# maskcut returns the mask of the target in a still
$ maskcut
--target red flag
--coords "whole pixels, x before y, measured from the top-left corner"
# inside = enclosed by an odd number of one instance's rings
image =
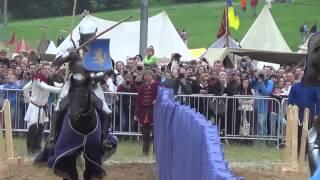
[[[18,42],[16,49],[16,53],[20,53],[22,51],[26,52],[27,50],[26,49],[26,45],[24,39],[22,39],[22,40]]]
[[[219,38],[226,34],[226,27],[227,29],[226,24],[227,26],[226,19],[226,14],[225,9],[223,15],[223,16],[221,20],[221,23],[220,28],[217,34],[217,38]]]
[[[16,32],[14,32],[10,40],[11,41],[8,41],[7,45],[10,45],[15,43],[16,39]]]

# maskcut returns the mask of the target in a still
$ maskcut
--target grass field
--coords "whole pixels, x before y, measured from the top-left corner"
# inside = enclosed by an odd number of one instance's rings
[[[219,28],[224,6],[224,1],[220,2],[212,1],[200,3],[178,4],[172,4],[172,1],[166,0],[161,0],[159,3],[158,0],[150,0],[150,16],[154,15],[162,11],[166,11],[175,26],[180,29],[185,29],[189,34],[189,47],[194,48],[207,47],[215,41],[217,32]],[[319,0],[297,0],[292,4],[273,4],[272,11],[273,16],[281,31],[289,45],[295,51],[301,42],[299,31],[299,28],[304,21],[306,21],[310,27],[312,22],[318,22],[320,25],[320,9]],[[9,21],[9,39],[13,32],[16,32],[18,39],[24,37],[27,42],[33,47],[36,48],[42,34],[45,33],[48,38],[55,41],[59,33],[63,30],[70,31],[71,27],[71,17],[54,17],[56,18],[51,18],[19,21],[21,20],[15,20]],[[139,11],[138,4],[139,0],[135,0],[131,8],[132,9],[95,13],[93,15],[110,20],[120,20],[129,15],[133,15],[135,20],[137,20],[139,16]],[[244,15],[240,17],[240,27],[238,31],[231,30],[232,37],[240,41],[246,32],[247,32],[254,20],[251,16],[252,14],[248,0],[248,10]],[[264,4],[264,0],[260,0],[258,11],[260,11]],[[234,0],[234,4],[238,7],[238,1]],[[80,21],[80,17],[77,16],[76,23]],[[66,32],[61,32],[66,35]]]
[[[272,163],[276,163],[281,161],[282,150],[276,149],[276,146],[271,147],[263,145],[257,145],[251,146],[243,145],[234,144],[230,145],[224,145],[225,153],[225,158],[229,162],[231,166],[244,168],[247,167],[252,167],[260,169],[270,168]],[[119,164],[117,163],[139,162],[143,162],[143,163],[155,161],[154,156],[144,157],[140,157],[142,145],[134,140],[134,142],[128,141],[122,141],[119,145],[117,152],[112,157],[109,162]],[[28,158],[26,150],[25,139],[23,138],[14,138],[14,153],[16,156],[20,156]]]

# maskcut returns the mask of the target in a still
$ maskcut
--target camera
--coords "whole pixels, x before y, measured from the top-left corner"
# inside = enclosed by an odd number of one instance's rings
[[[185,76],[184,74],[179,74],[179,75],[178,79],[182,79],[186,77]]]
[[[173,59],[178,60],[182,57],[181,56],[179,53],[175,53],[173,56]]]
[[[263,80],[265,79],[265,78],[264,74],[261,73],[258,75],[258,79],[259,78]]]
[[[165,67],[163,66],[161,66],[161,72],[164,72],[165,71]]]
[[[202,57],[200,60],[208,64],[208,60],[206,58]]]
[[[137,66],[137,70],[140,71],[144,70],[143,69],[142,66]]]
[[[123,71],[123,75],[125,75],[129,73],[127,72],[129,71],[125,70]]]

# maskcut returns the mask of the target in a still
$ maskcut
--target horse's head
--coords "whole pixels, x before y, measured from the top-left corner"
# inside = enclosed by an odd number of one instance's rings
[[[314,86],[320,86],[320,33],[316,33],[311,36],[311,37],[308,44],[308,50],[307,59],[305,67],[304,77],[302,81],[305,85]]]
[[[87,74],[84,69],[82,63],[83,65],[83,61],[81,57],[78,56],[69,63],[70,70],[73,74],[70,80],[71,82],[71,86],[69,95],[70,97],[70,102],[69,111],[71,120],[74,122],[79,120],[80,115],[86,114],[90,109],[91,111],[90,92],[90,81]]]

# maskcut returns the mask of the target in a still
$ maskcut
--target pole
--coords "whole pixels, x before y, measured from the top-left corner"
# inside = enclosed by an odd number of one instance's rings
[[[226,42],[225,47],[229,47],[228,37],[229,35],[229,27],[228,12],[228,1],[226,1],[225,11],[226,15],[225,18],[226,16],[226,37],[225,35],[226,39]]]
[[[143,57],[145,56],[147,47],[148,37],[148,0],[141,0],[140,17],[140,37],[139,50],[139,54]]]
[[[6,0],[4,0],[3,9],[3,43],[6,47],[7,41],[7,30],[8,22],[7,9],[8,1]]]

